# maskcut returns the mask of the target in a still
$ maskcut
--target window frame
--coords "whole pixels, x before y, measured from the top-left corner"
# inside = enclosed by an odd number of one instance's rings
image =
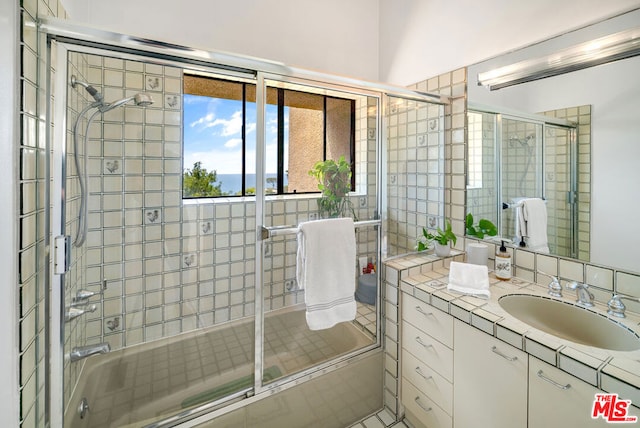
[[[348,149],[350,158],[351,170],[351,191],[355,191],[356,183],[356,100],[352,98],[317,93],[277,86],[268,86],[267,90],[276,90],[277,126],[277,152],[276,193],[265,194],[265,196],[277,195],[281,196],[319,193],[319,190],[299,192],[284,192],[285,162],[285,120],[285,91],[316,95],[323,97],[322,122],[322,161],[326,160],[327,152],[327,129],[328,125],[327,116],[327,99],[334,99],[350,102],[349,136]],[[241,171],[242,176],[241,185],[241,194],[220,195],[212,196],[185,196],[183,187],[182,200],[188,200],[196,199],[252,197],[256,194],[246,194],[247,146],[247,88],[251,86],[257,89],[256,83],[240,79],[236,80],[223,76],[208,76],[197,73],[185,73],[185,75],[218,81],[235,83],[242,86],[242,113],[241,140],[242,138]],[[204,95],[192,92],[185,92],[183,83],[183,95],[190,95],[205,96],[213,99],[217,98],[208,95]],[[183,158],[183,171],[187,168]],[[186,109],[184,101],[182,106]]]

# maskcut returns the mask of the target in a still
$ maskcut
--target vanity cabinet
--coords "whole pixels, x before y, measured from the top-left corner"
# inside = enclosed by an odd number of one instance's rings
[[[456,428],[482,427],[503,428],[527,428],[527,407],[528,355],[522,351],[481,331],[459,320],[454,320],[454,370],[455,376],[453,421]],[[564,425],[548,425],[547,427]]]
[[[405,408],[405,416],[415,428],[452,428],[453,393],[453,317],[407,294],[403,294],[402,307],[402,402]]]
[[[530,355],[529,364],[529,428],[570,427],[606,427],[611,425],[601,418],[592,419],[591,415],[595,394],[603,392],[579,379]]]

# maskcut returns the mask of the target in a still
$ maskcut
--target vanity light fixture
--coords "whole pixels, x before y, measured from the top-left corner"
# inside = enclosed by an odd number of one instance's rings
[[[533,81],[614,61],[640,55],[640,28],[638,28],[613,34],[567,48],[546,56],[519,62],[478,74],[478,85],[486,86],[489,90],[495,90],[522,83]]]

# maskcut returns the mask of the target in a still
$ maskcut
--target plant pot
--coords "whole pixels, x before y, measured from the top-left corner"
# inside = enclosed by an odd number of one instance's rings
[[[448,243],[445,245],[435,242],[435,254],[440,257],[445,257],[449,255],[451,250],[450,244]]]

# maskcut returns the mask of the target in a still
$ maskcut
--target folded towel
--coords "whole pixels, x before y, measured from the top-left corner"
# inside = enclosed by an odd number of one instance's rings
[[[447,287],[448,290],[471,295],[488,298],[490,297],[488,271],[487,266],[462,263],[458,262],[451,262],[450,266],[449,279]]]
[[[526,225],[526,233],[522,234],[527,237],[525,240],[527,247],[534,251],[540,252],[549,253],[547,233],[547,211],[545,201],[539,198],[529,198],[522,201],[522,218]]]
[[[523,216],[522,206],[522,201],[527,198],[520,197],[516,197],[511,199],[511,206],[515,206],[514,207],[515,212],[513,213],[514,217],[514,242],[520,243],[526,234],[526,223]]]
[[[307,324],[311,330],[316,330],[329,328],[340,322],[354,320],[357,308],[354,296],[356,276],[356,245],[354,224],[352,218],[338,218],[305,222],[299,225],[298,234],[297,269],[296,273],[299,287],[305,290],[306,316]]]

